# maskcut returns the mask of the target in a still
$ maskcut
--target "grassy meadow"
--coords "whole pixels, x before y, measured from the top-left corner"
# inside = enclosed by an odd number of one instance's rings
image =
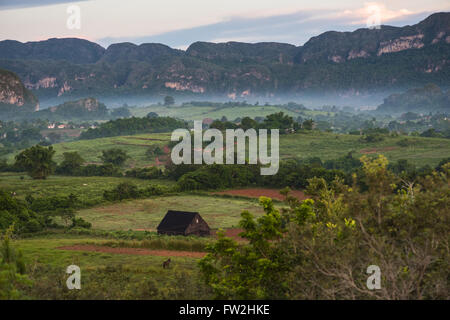
[[[199,285],[194,284],[198,259],[189,257],[172,257],[172,264],[168,270],[161,267],[163,261],[168,259],[164,256],[81,251],[59,249],[63,247],[78,245],[87,243],[101,245],[105,244],[105,240],[101,240],[84,236],[68,235],[46,235],[38,238],[22,239],[14,241],[14,248],[23,252],[30,270],[29,275],[33,280],[33,286],[24,286],[23,290],[29,298],[50,299],[172,299],[181,299],[196,295]],[[81,268],[81,290],[67,290],[66,281],[68,275],[65,273],[67,266],[75,264]],[[198,293],[198,298],[205,298],[204,293]]]
[[[54,159],[57,162],[62,161],[64,152],[77,152],[89,163],[101,163],[99,157],[102,151],[114,148],[120,148],[126,151],[130,158],[127,162],[127,167],[141,167],[152,164],[155,160],[146,156],[147,147],[151,145],[165,145],[170,139],[170,133],[155,133],[151,134],[142,134],[130,136],[125,136],[102,138],[87,140],[79,140],[54,144],[53,147],[56,152]],[[13,162],[14,157],[17,153],[13,154],[9,154],[7,158],[8,162]]]
[[[344,156],[349,152],[353,150],[355,158],[363,155],[374,156],[381,154],[385,155],[389,161],[396,161],[401,159],[405,159],[419,167],[425,165],[436,166],[442,159],[450,156],[450,139],[396,136],[398,137],[386,137],[383,141],[372,143],[363,142],[358,135],[339,134],[324,132],[313,131],[306,134],[292,134],[280,136],[280,158],[287,158],[294,157],[301,158],[318,157],[324,160],[329,160]],[[409,146],[400,146],[399,142],[405,139],[412,142]]]
[[[94,229],[107,230],[143,230],[154,231],[168,210],[194,211],[200,213],[204,219],[212,229],[225,228],[230,228],[238,226],[240,215],[243,210],[247,210],[256,216],[263,214],[263,210],[256,200],[248,199],[237,199],[215,196],[181,194],[176,196],[170,196],[139,200],[126,201],[118,203],[102,205],[87,209],[80,210],[76,215],[91,223]]]
[[[103,202],[103,191],[112,188],[122,182],[128,182],[133,183],[142,188],[149,185],[149,180],[145,180],[125,177],[77,177],[59,176],[53,175],[44,180],[34,180],[25,174],[9,173],[0,173],[0,188],[10,192],[16,192],[17,197],[23,199],[29,194],[36,198],[42,197],[61,196],[67,196],[72,193],[77,195],[80,201],[94,204]],[[172,182],[168,180],[152,180],[152,183],[170,185]]]

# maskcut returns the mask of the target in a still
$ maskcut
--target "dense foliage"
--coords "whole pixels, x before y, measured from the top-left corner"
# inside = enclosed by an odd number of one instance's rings
[[[214,291],[217,298],[226,299],[437,299],[449,299],[448,278],[449,263],[448,238],[450,222],[449,197],[450,164],[445,165],[443,172],[434,172],[420,180],[418,184],[405,184],[388,171],[386,158],[381,157],[371,160],[365,157],[361,159],[368,190],[361,189],[356,174],[350,187],[337,178],[331,184],[320,178],[309,179],[308,193],[312,198],[303,201],[287,196],[288,208],[276,209],[269,198],[261,197],[260,201],[266,214],[256,220],[248,211],[243,211],[240,225],[244,230],[240,235],[249,242],[239,243],[222,235],[217,242],[209,247],[209,253],[200,263],[201,272],[205,281]],[[381,271],[381,290],[369,290],[365,283],[368,277],[366,270],[371,265],[377,265]]]
[[[93,129],[91,128],[81,134],[80,139],[93,139],[103,137],[107,137],[123,135],[128,135],[141,133],[169,132],[179,128],[185,128],[186,124],[182,121],[167,117],[147,118],[149,117],[139,118],[133,117],[131,118],[112,120],[102,124],[97,128]]]
[[[34,179],[44,179],[54,171],[56,164],[52,159],[55,153],[55,152],[51,146],[47,148],[37,145],[23,151],[16,156],[16,165],[21,168],[22,168]]]

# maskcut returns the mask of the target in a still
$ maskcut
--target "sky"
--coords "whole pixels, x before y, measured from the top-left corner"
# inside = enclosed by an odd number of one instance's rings
[[[113,43],[130,42],[137,44],[153,42],[162,43],[175,48],[185,49],[192,43],[198,41],[223,42],[231,41],[254,42],[281,42],[302,45],[312,37],[326,31],[350,31],[380,23],[386,25],[401,26],[415,24],[435,12],[450,11],[450,0],[392,0],[388,1],[324,0],[311,1],[301,0],[117,0],[87,0],[79,1],[57,0],[0,0],[0,40],[37,41],[52,38],[76,37],[96,42],[105,47]]]

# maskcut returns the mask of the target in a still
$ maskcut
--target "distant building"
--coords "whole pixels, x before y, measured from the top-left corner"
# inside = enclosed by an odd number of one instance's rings
[[[198,212],[191,212],[177,211],[169,210],[163,219],[160,223],[157,228],[158,234],[175,235],[190,235],[205,236],[210,234],[210,229],[208,225],[199,214]]]

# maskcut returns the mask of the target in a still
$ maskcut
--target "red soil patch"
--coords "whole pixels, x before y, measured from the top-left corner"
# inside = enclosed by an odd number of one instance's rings
[[[108,253],[119,254],[142,255],[149,255],[169,257],[178,257],[201,258],[207,254],[204,252],[176,251],[166,250],[152,250],[140,248],[124,248],[126,247],[118,248],[110,247],[106,246],[94,245],[74,245],[72,246],[67,246],[59,247],[56,249],[63,250],[88,251],[95,252]]]
[[[216,194],[221,194],[241,196],[255,198],[262,196],[269,197],[273,199],[282,200],[280,201],[286,200],[284,196],[280,194],[278,189],[272,189],[255,188],[251,189],[236,189],[213,193]],[[301,200],[303,200],[307,198],[303,192],[299,190],[291,190],[290,195],[295,197]]]
[[[397,147],[391,146],[393,147],[376,148],[371,148],[361,149],[359,152],[362,154],[371,154],[379,152],[390,151],[397,149]]]
[[[162,166],[166,164],[168,160],[167,156],[160,156],[155,158],[155,166]]]
[[[155,158],[155,165],[158,166],[165,165],[167,163],[168,159],[168,155],[170,152],[170,148],[167,146],[165,146],[164,145],[163,150],[165,154]]]

